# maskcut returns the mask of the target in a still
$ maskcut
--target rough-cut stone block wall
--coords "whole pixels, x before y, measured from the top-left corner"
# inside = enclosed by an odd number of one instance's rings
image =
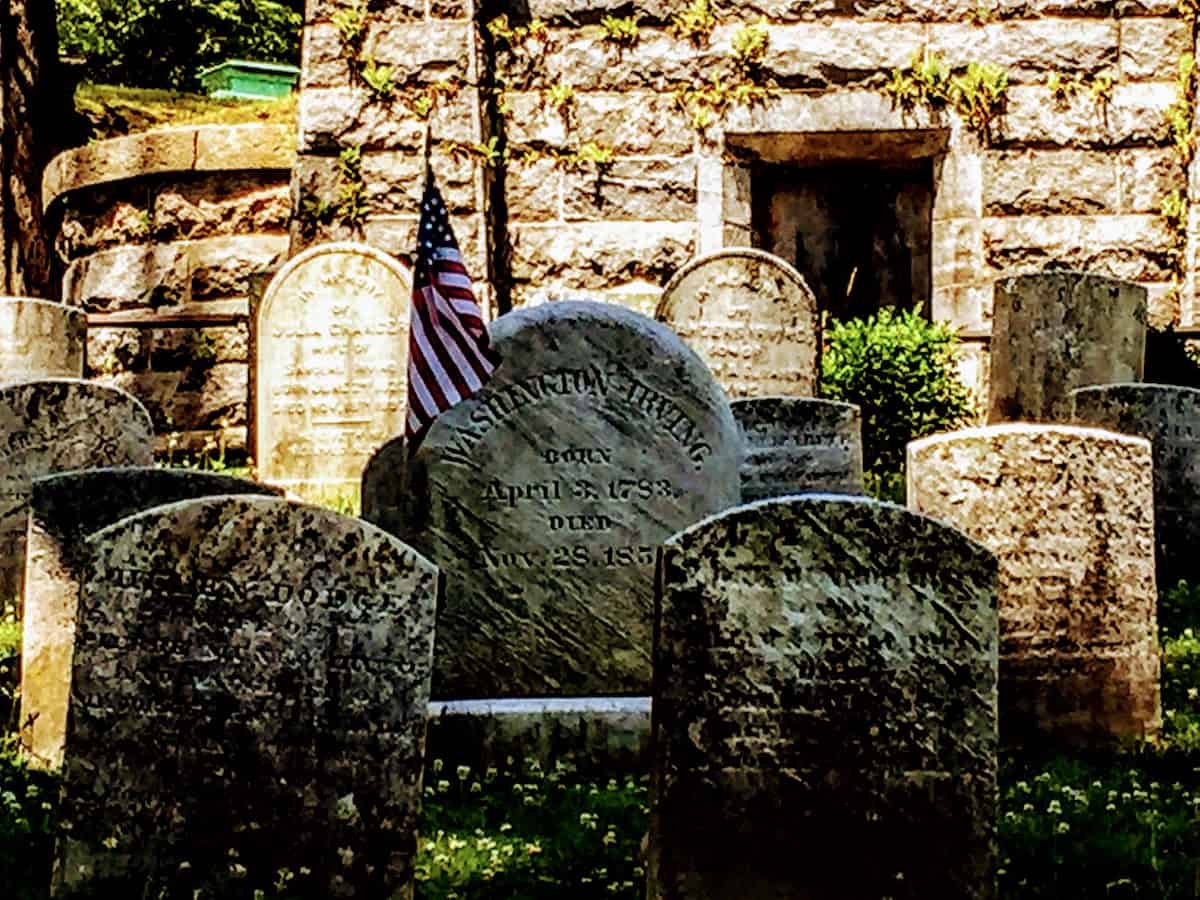
[[[717,26],[699,46],[671,33],[671,19],[688,4],[655,0],[616,4],[594,0],[536,0],[484,10],[470,28],[471,4],[397,2],[373,9],[365,45],[394,68],[405,91],[448,77],[471,82],[433,114],[434,161],[476,265],[513,305],[576,293],[602,293],[643,308],[675,269],[697,253],[758,241],[752,219],[751,175],[755,162],[804,166],[851,160],[931,158],[934,171],[931,310],[983,341],[990,329],[991,284],[1004,275],[1063,264],[1140,282],[1150,289],[1152,319],[1199,326],[1190,269],[1197,241],[1189,239],[1184,267],[1173,264],[1174,234],[1160,213],[1163,197],[1187,187],[1186,162],[1174,148],[1165,113],[1179,95],[1176,73],[1180,56],[1195,49],[1191,24],[1180,17],[1174,0],[866,0],[713,0]],[[369,102],[340,58],[338,36],[330,21],[337,0],[311,2],[306,30],[300,188],[327,177],[338,147],[362,144],[366,188],[374,203],[364,231],[368,240],[401,256],[411,250],[421,122],[402,102]],[[985,139],[952,111],[899,110],[884,91],[894,73],[926,50],[960,71],[970,62],[995,63],[1009,74],[1007,111]],[[779,86],[779,95],[758,108],[733,107],[701,131],[673,95],[728,64],[737,30],[763,18],[771,36],[760,74]],[[451,163],[445,142],[479,140],[498,135],[509,157],[490,169],[475,158]],[[512,28],[540,18],[546,33],[518,42],[490,36],[485,25],[506,7]],[[633,13],[639,21],[639,41],[624,48],[607,39],[601,17]],[[589,141],[613,153],[603,167],[575,158]],[[1081,89],[1058,98],[1048,84],[1052,75]],[[550,91],[568,85],[575,91],[571,103],[556,107]]]
[[[92,144],[62,154],[50,162],[43,177],[43,196],[60,268],[63,302],[86,309],[90,318],[86,375],[129,390],[145,403],[156,425],[160,453],[221,448],[239,451],[245,448],[248,369],[248,297],[287,256],[290,206],[288,176],[294,161],[294,132],[287,126],[253,125],[245,126],[205,126],[154,131]]]
[[[423,176],[422,148],[426,122],[413,109],[418,99],[434,90],[439,95],[428,121],[431,137],[431,162],[451,216],[451,223],[486,306],[490,306],[492,259],[492,175],[475,145],[486,145],[491,132],[487,111],[483,57],[484,34],[476,27],[474,3],[443,0],[372,3],[358,44],[348,43],[333,17],[353,4],[336,0],[308,0],[304,30],[300,107],[300,155],[293,177],[292,255],[317,241],[359,239],[409,263],[415,243]],[[340,159],[347,150],[361,155],[361,181],[366,194],[366,214],[357,218],[336,210],[322,219],[311,212],[316,203],[336,204],[346,183]],[[391,87],[385,94],[373,90],[360,73],[366,60],[387,71]]]

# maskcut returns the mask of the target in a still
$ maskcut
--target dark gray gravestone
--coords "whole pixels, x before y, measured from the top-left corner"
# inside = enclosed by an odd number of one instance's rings
[[[152,463],[154,432],[150,417],[140,402],[123,391],[79,380],[63,379],[26,382],[0,386],[0,608],[20,596],[25,557],[25,539],[29,492],[34,478],[56,472],[99,466],[148,465]]]
[[[856,900],[994,897],[997,718],[997,564],[992,555],[957,531],[892,505],[856,498],[817,495],[756,503],[729,511],[671,538],[660,560],[653,709],[654,750],[648,896],[665,900]]]
[[[414,494],[413,542],[440,566],[447,580],[446,601],[439,614],[435,688],[437,698],[584,696],[649,693],[654,558],[658,544],[679,529],[738,502],[740,438],[726,396],[696,354],[665,326],[612,304],[563,301],[509,314],[493,324],[491,337],[504,360],[482,392],[438,417],[411,463],[409,478]]]
[[[390,536],[358,519],[273,498],[222,496],[158,507],[93,534],[87,542],[88,563],[80,594],[63,778],[62,817],[66,831],[56,857],[56,893],[65,895],[97,888],[138,896],[249,895],[260,885],[268,890],[282,868],[297,875],[287,893],[307,897],[411,897],[438,583],[436,567]],[[235,863],[246,871],[235,884],[220,884]]]
[[[1115,384],[1087,387],[1073,391],[1074,421],[1149,439],[1152,447],[1154,474],[1154,508],[1158,586],[1162,589],[1174,587],[1180,579],[1195,583],[1200,571],[1200,560],[1194,555],[1200,544],[1200,390],[1169,385],[1147,384]]]
[[[361,483],[361,517],[405,541],[411,538],[406,532],[413,522],[412,493],[407,480],[408,456],[408,445],[403,435],[389,441],[376,450],[364,468]]]
[[[803,398],[774,397],[734,401],[732,409],[745,441],[745,452],[741,472],[743,502],[804,493],[864,494],[861,410],[855,405],[833,401]]]
[[[84,542],[87,536],[129,516],[158,506],[205,496],[248,494],[277,495],[278,489],[222,474],[178,469],[129,467],[90,469],[63,473],[34,479],[30,501],[27,562],[23,599],[20,738],[25,751],[36,764],[54,768],[61,764],[70,686],[70,672],[79,584],[86,561]]]
[[[994,319],[990,350],[989,424],[1005,422],[1069,422],[1072,409],[1070,391],[1087,385],[1139,381],[1143,377],[1147,326],[1147,290],[1138,284],[1080,272],[1054,270],[999,280],[995,286]]]

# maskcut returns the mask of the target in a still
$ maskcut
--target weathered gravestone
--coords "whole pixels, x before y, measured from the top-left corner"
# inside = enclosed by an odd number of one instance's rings
[[[70,686],[70,674],[79,584],[86,563],[85,542],[87,536],[136,513],[179,501],[214,495],[275,494],[278,490],[224,474],[188,470],[129,467],[88,469],[34,479],[29,504],[28,543],[23,598],[20,735],[23,748],[36,765],[55,768],[61,764]]]
[[[415,513],[412,507],[412,493],[407,479],[408,447],[405,437],[401,435],[379,447],[369,460],[362,473],[361,492],[361,517],[403,540],[411,540],[407,530],[414,520]]]
[[[371,449],[403,429],[407,384],[406,369],[411,282],[408,272],[392,258],[368,246],[351,243],[329,243],[312,248],[290,261],[268,285],[255,316],[254,432],[255,456],[261,478],[315,499],[336,490],[357,492],[360,476]]]
[[[764,398],[735,401],[731,405],[745,442],[745,452],[741,472],[742,498],[744,502],[802,493],[835,493],[860,494],[864,492],[860,408],[854,405],[832,401],[802,398]]]
[[[140,402],[123,391],[83,381],[65,379],[36,381],[0,386],[0,608],[20,596],[25,560],[25,541],[29,491],[34,478],[52,473],[95,466],[152,464],[154,432],[150,417]]]
[[[1149,441],[1097,429],[1044,425],[1001,425],[938,436],[911,443],[908,449],[908,499],[910,508],[961,528],[996,553],[1000,561],[1001,721],[1005,743],[1107,744],[1156,734],[1160,726],[1159,667],[1156,638],[1152,459]]]
[[[0,382],[8,383],[48,378],[81,378],[83,374],[87,333],[87,316],[83,310],[43,300],[17,297],[0,297]]]
[[[492,341],[504,360],[482,392],[438,417],[409,466],[417,519],[407,533],[443,569],[447,583],[446,601],[439,614],[435,693],[438,698],[579,696],[649,693],[652,589],[655,549],[670,534],[738,501],[740,438],[726,397],[698,357],[666,327],[615,305],[587,302],[560,302],[506,315],[492,324]]]
[[[816,394],[820,361],[820,322],[816,298],[800,274],[783,260],[763,251],[733,247],[695,260],[676,273],[664,290],[655,318],[670,325],[705,361],[731,397],[788,396],[810,397]]]
[[[1073,391],[1074,422],[1147,438],[1151,442],[1154,461],[1154,507],[1158,585],[1171,588],[1181,579],[1195,582],[1200,574],[1200,560],[1193,555],[1200,546],[1200,390],[1170,385],[1146,384],[1120,384],[1087,387]]]
[[[989,423],[1016,421],[1045,422],[1069,422],[1072,413],[1070,393],[1074,388],[1097,384],[1139,381],[1143,378],[1147,323],[1147,291],[1142,286],[1110,278],[1071,271],[1050,271],[1000,280],[995,284],[994,319],[990,349],[990,386]]]
[[[204,895],[227,896],[218,883],[234,864],[245,868],[236,893],[249,896],[253,885],[269,886],[284,868],[295,875],[287,894],[302,897],[411,897],[438,581],[436,568],[405,545],[360,520],[274,498],[214,497],[155,508],[91,535],[80,595],[63,779],[62,816],[66,830],[55,863],[56,894],[67,896],[99,885],[136,896],[188,896],[217,881]]]
[[[997,722],[996,561],[989,552],[957,531],[889,504],[845,496],[813,495],[757,503],[726,512],[671,538],[662,549],[658,593],[653,710],[654,747],[648,896],[660,900],[856,900],[994,897]]]

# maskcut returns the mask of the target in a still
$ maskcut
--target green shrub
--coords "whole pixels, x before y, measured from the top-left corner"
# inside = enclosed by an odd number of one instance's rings
[[[869,318],[830,323],[827,327],[822,379],[822,394],[829,399],[856,404],[863,409],[864,467],[878,478],[884,487],[898,484],[896,475],[904,470],[906,445],[910,440],[968,425],[976,414],[971,394],[957,375],[958,339],[949,324],[927,322],[918,312],[885,308]]]

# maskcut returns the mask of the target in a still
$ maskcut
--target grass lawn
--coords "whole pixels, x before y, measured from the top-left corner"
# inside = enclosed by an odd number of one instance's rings
[[[1182,589],[1167,593],[1162,602],[1165,730],[1163,746],[1092,758],[1007,759],[1002,762],[999,819],[1001,897],[1005,900],[1141,898],[1163,900],[1200,897],[1200,629],[1197,625],[1200,593]],[[646,778],[582,778],[564,766],[548,773],[514,760],[506,769],[476,772],[463,768],[450,771],[434,760],[427,772],[420,853],[417,865],[417,897],[429,900],[532,900],[555,898],[643,898],[644,871],[640,856],[648,802]],[[26,770],[9,750],[0,755],[0,882],[11,900],[47,897],[56,792],[53,778]],[[257,888],[224,888],[210,897],[302,897],[306,871],[269,873]],[[16,652],[16,628],[0,626],[0,657]]]
[[[275,100],[261,101],[215,100],[201,94],[83,83],[76,89],[75,100],[76,109],[90,121],[97,140],[166,127],[206,124],[235,124],[252,123],[297,124],[297,94]]]

